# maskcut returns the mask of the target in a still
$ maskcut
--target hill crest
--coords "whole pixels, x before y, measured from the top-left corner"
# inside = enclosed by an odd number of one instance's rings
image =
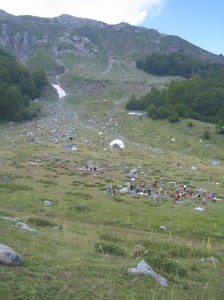
[[[58,61],[62,53],[72,53],[84,56],[89,55],[100,57],[105,56],[111,56],[117,59],[133,63],[139,58],[157,52],[167,54],[171,52],[179,52],[191,55],[198,58],[203,61],[224,62],[223,56],[213,54],[190,43],[180,37],[161,33],[154,29],[148,29],[143,27],[133,26],[126,23],[122,23],[115,25],[109,25],[100,21],[96,21],[91,19],[79,18],[65,14],[58,17],[50,18],[45,18],[30,16],[14,16],[2,10],[0,12],[0,46],[8,48],[20,59],[25,62],[29,62],[30,58],[40,46],[47,48],[47,52],[53,54],[53,60]]]

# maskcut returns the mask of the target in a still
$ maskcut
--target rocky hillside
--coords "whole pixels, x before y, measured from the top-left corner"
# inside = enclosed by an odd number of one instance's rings
[[[133,94],[140,96],[149,92],[152,87],[161,88],[168,85],[174,78],[178,80],[182,78],[152,76],[136,68],[136,61],[154,52],[168,54],[173,51],[188,54],[203,61],[224,62],[224,56],[216,55],[199,48],[179,37],[163,34],[154,29],[148,29],[123,23],[115,25],[109,25],[105,23],[93,20],[74,17],[69,15],[63,15],[53,18],[44,18],[29,16],[14,16],[0,9],[0,46],[8,48],[18,59],[32,70],[38,68],[44,69],[51,83],[59,83],[69,96],[68,100],[76,106],[96,103],[94,110],[98,110],[97,104],[106,100],[118,102],[124,105]],[[48,93],[47,98],[51,99]]]
[[[195,46],[194,45],[179,37],[160,33],[156,30],[133,26],[125,23],[121,23],[117,25],[109,25],[105,23],[93,20],[73,17],[68,15],[63,15],[53,18],[44,18],[29,16],[14,16],[0,9],[0,46],[8,48],[21,60],[32,67],[39,63],[49,71],[57,74],[64,70],[60,68],[61,62],[61,57],[71,54],[86,57],[93,57],[99,60],[109,61],[111,58],[128,63],[130,65],[135,63],[137,59],[155,52],[168,53],[175,51],[192,55],[205,61],[205,60],[224,62],[223,56],[215,55]],[[44,61],[47,60],[48,64]]]

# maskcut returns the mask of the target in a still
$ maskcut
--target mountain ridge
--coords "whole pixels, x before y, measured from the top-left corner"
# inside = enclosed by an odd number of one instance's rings
[[[148,29],[144,27],[133,26],[126,23],[122,23],[114,25],[110,25],[103,22],[90,19],[79,18],[65,14],[54,18],[45,18],[27,15],[23,16],[14,16],[2,10],[0,12],[0,46],[8,48],[20,59],[24,62],[30,64],[30,57],[40,45],[44,45],[48,44],[48,52],[52,53],[56,62],[60,55],[67,52],[82,55],[88,55],[97,56],[102,54],[111,56],[131,63],[135,62],[137,58],[157,52],[168,54],[175,51],[191,55],[198,58],[203,61],[224,62],[223,56],[214,54],[200,48],[177,36],[160,33],[155,29]]]

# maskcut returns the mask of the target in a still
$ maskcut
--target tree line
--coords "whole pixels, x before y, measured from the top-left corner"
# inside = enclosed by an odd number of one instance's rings
[[[32,72],[26,67],[17,61],[15,57],[7,50],[3,48],[0,48],[0,122],[13,121],[31,120],[37,114],[30,107],[30,101],[40,96],[44,88],[49,84],[47,78],[45,71],[41,69],[37,69],[32,71]]]
[[[224,65],[219,63],[203,63],[194,58],[188,57],[178,53],[175,55],[173,52],[172,54],[165,56],[158,54],[154,54],[145,59],[146,65],[141,60],[141,68],[149,70],[154,68],[154,75],[164,75],[181,76],[188,79],[183,80],[173,81],[169,86],[162,90],[157,89],[153,87],[150,92],[142,96],[138,99],[133,95],[125,107],[130,110],[143,110],[147,112],[149,117],[156,119],[167,119],[171,122],[177,122],[181,118],[189,118],[218,124],[221,129],[224,125]],[[163,57],[159,63],[158,61],[159,57]],[[136,64],[140,64],[139,60]],[[150,61],[151,66],[148,65]]]
[[[180,76],[184,78],[189,78],[195,75],[199,75],[203,78],[207,78],[215,76],[215,77],[219,76],[223,76],[224,65],[220,63],[204,62],[198,59],[191,56],[185,55],[182,53],[177,52],[173,52],[167,55],[159,53],[154,53],[142,59],[137,60],[136,65],[137,68],[141,69],[146,72],[153,75],[164,76]]]

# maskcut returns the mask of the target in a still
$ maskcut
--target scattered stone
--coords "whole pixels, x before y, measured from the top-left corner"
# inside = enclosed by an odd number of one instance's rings
[[[129,173],[129,175],[131,175],[139,171],[136,169],[132,169]]]
[[[133,169],[129,172],[128,176],[129,175],[131,179],[138,179],[139,178],[138,174],[135,174],[139,171],[137,169]]]
[[[36,230],[29,227],[24,223],[23,223],[22,219],[18,218],[13,218],[15,219],[5,216],[1,216],[3,217],[0,217],[1,220],[4,220],[9,221],[15,223],[16,223],[15,227],[28,231],[37,233],[37,231]]]
[[[52,161],[59,162],[61,159],[59,157],[55,156],[53,156],[49,157],[49,160]]]
[[[23,257],[18,253],[13,250],[9,247],[5,245],[1,244],[0,245],[0,263],[5,265],[12,266],[18,266],[22,265],[23,261]]]
[[[53,143],[59,143],[59,139],[57,138],[53,138],[49,140]]]
[[[45,202],[44,200],[44,205],[47,206],[52,206],[53,204],[53,202],[48,200],[46,200]]]
[[[60,231],[61,227],[57,225],[58,226],[55,226],[51,227],[51,230]]]
[[[167,230],[167,227],[163,226],[160,226],[160,229],[165,230]]]
[[[216,258],[212,257],[207,257],[209,258],[203,258],[198,260],[201,262],[206,262],[217,263],[218,261]]]
[[[36,137],[34,141],[34,143],[42,143],[40,139],[40,137]]]
[[[31,228],[24,223],[23,222],[20,222],[16,223],[15,227],[16,225],[16,227],[26,231],[37,233],[38,233],[36,230]]]
[[[198,207],[194,208],[194,210],[202,212],[203,210],[204,212],[204,208],[202,207]]]
[[[128,269],[128,273],[132,274],[141,275],[148,275],[152,277],[152,278],[156,280],[156,281],[159,285],[164,287],[168,286],[168,284],[167,279],[163,277],[158,274],[157,274],[143,259],[137,266],[136,268],[130,268]]]
[[[124,187],[119,190],[119,191],[121,194],[125,194],[129,192],[129,189],[126,187]]]
[[[5,216],[1,216],[0,218],[1,220],[5,220],[15,223],[22,222],[22,219],[18,218],[13,218],[15,219]]]
[[[34,162],[28,162],[28,165],[35,166],[36,166],[36,163]]]
[[[191,168],[192,171],[197,171],[197,167],[193,166]]]
[[[139,179],[139,178],[138,174],[134,174],[130,175],[130,176],[132,180],[135,179],[133,180],[138,179]]]

